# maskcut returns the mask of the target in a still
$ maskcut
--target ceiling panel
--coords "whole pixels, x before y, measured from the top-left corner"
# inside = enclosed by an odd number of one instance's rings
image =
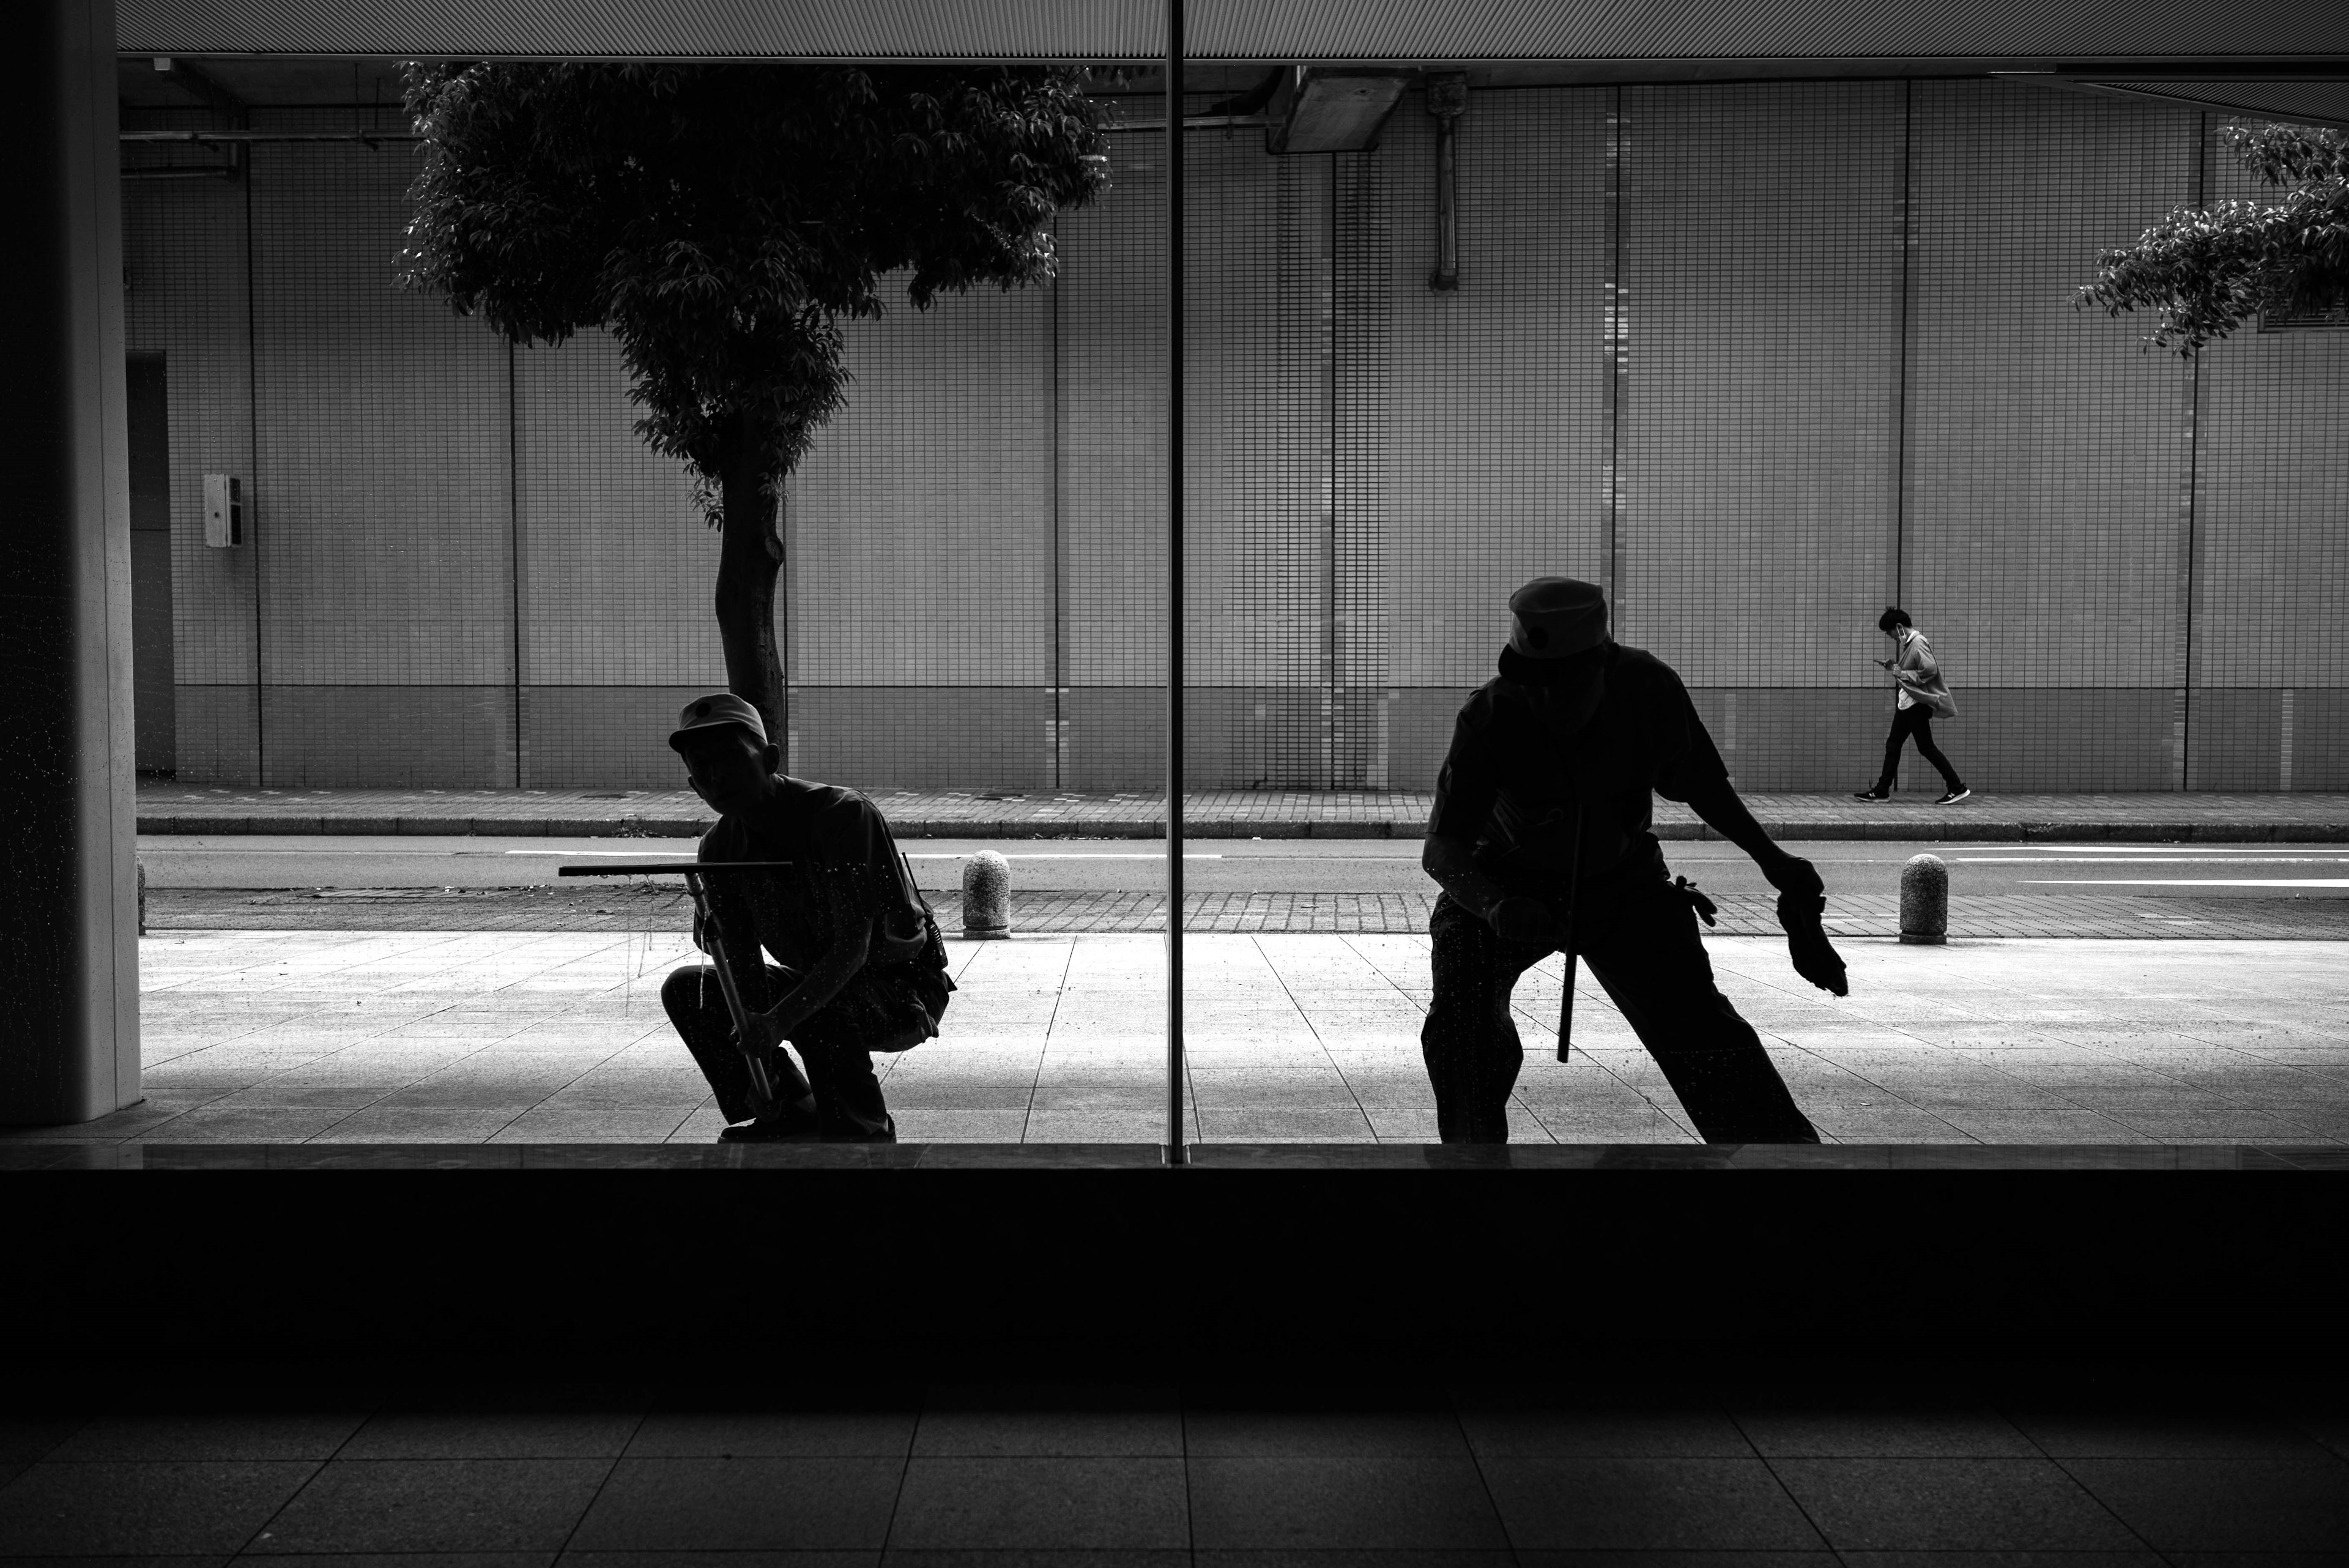
[[[1194,0],[1188,8],[1191,54],[1207,59],[1447,61],[1537,59],[2125,61],[2349,58],[2349,6],[2337,0],[2085,0],[2058,7],[2039,0],[1671,0],[1633,5],[1615,0]],[[137,53],[763,57],[1150,58],[1163,48],[1164,6],[1157,0],[116,0],[120,48]]]

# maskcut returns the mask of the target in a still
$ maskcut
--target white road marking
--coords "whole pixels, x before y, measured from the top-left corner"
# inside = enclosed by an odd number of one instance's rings
[[[2020,879],[2025,885],[2155,887],[2222,887],[2295,888],[2349,888],[2349,878],[2199,878],[2189,879]]]
[[[682,860],[692,858],[691,855],[673,855],[664,857],[655,849],[640,847],[628,850],[549,850],[513,849],[502,852],[506,856],[518,857],[569,858],[588,857],[609,857],[636,860],[667,858]],[[481,852],[455,852],[477,854]]]
[[[1164,861],[1164,854],[1017,853],[1004,857],[1009,860],[1110,860]],[[511,849],[502,853],[514,857],[601,857],[638,859],[646,857],[649,852],[642,849],[624,851],[596,850],[557,851],[524,849]],[[909,859],[966,859],[975,853],[923,852],[907,854]],[[1220,854],[1184,854],[1185,860],[1219,860],[1226,857]]]
[[[137,852],[141,856],[176,856],[197,855],[236,857],[270,856],[346,857],[408,856],[482,856],[492,852],[477,850],[402,849],[254,849],[206,846],[187,848],[141,846]]]
[[[2349,865],[2349,857],[2220,857],[2203,856],[2162,856],[2112,857],[2097,856],[2052,861],[2032,857],[1951,857],[1950,863],[1968,865],[2033,865],[2047,866],[2099,864],[2129,865],[2176,864],[2222,865]]]
[[[1093,854],[1073,852],[1070,853],[1013,853],[1003,855],[1007,860],[1102,860],[1164,861],[1164,854],[1106,853]],[[924,852],[907,854],[908,859],[968,859],[979,851],[968,852]],[[1185,852],[1182,857],[1186,860],[1219,860],[1226,857],[1220,854]]]
[[[2136,846],[2103,844],[2099,845],[2050,845],[2031,846],[2038,852],[2084,856],[2109,856],[2114,855],[2158,857],[2178,853],[2178,845],[2154,845]],[[2267,846],[2256,845],[2231,846],[2198,845],[2193,847],[2201,853],[2229,857],[2256,857],[2266,851]]]

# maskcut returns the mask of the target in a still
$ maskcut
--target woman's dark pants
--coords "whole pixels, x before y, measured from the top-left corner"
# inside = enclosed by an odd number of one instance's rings
[[[1880,793],[1889,794],[1893,790],[1904,742],[1913,734],[1919,754],[1940,773],[1948,792],[1955,794],[1963,788],[1957,773],[1934,742],[1930,726],[1932,710],[1921,702],[1897,711],[1886,745],[1882,772],[1875,788]]]
[[[1652,1056],[1702,1137],[1709,1143],[1817,1143],[1818,1135],[1795,1105],[1754,1030],[1717,990],[1690,904],[1667,880],[1641,878],[1636,886],[1585,893],[1587,907],[1578,912],[1582,958]],[[1504,1143],[1508,1140],[1507,1106],[1525,1055],[1509,1006],[1517,977],[1553,950],[1509,941],[1446,895],[1439,898],[1432,919],[1433,998],[1423,1032],[1423,1055],[1436,1098],[1439,1135],[1444,1142]]]

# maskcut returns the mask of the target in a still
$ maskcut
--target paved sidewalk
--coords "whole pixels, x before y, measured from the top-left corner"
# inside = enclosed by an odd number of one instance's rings
[[[1982,794],[1956,807],[1935,807],[1929,794],[1873,805],[1835,794],[1754,794],[1746,798],[1776,836],[1792,840],[2098,840],[2246,842],[2349,842],[2349,794]],[[674,837],[697,836],[711,820],[702,803],[686,792],[278,790],[146,782],[138,788],[138,830],[143,834],[523,835]],[[1154,794],[1012,794],[875,789],[872,795],[904,838],[1163,837],[1163,797]],[[1432,801],[1425,792],[1220,791],[1185,796],[1185,832],[1195,837],[1419,837]],[[1714,836],[1682,806],[1659,802],[1659,832],[1669,840]]]
[[[490,888],[156,889],[148,896],[150,929],[675,932],[689,925],[689,908],[680,886],[610,885]],[[1952,901],[1951,934],[1966,937],[2349,940],[2349,898],[2141,897],[2102,895],[1966,895]],[[1427,930],[1433,893],[1257,892],[1192,893],[1185,898],[1186,932],[1403,934]],[[1022,935],[1164,930],[1164,895],[1143,891],[1013,891],[1009,898],[1012,929]],[[1826,924],[1838,936],[1892,936],[1899,930],[1897,894],[1831,894]],[[1772,894],[1720,894],[1718,935],[1779,935]],[[929,894],[943,929],[960,929],[960,894],[949,891]]]
[[[719,1127],[704,1085],[659,1009],[657,986],[688,952],[678,936],[210,931],[152,935],[141,946],[148,1101],[91,1125],[5,1134],[6,1140],[378,1144],[709,1143]],[[1934,949],[1848,940],[1854,994],[1838,1001],[1799,981],[1775,940],[1728,937],[1708,942],[1722,986],[1762,1032],[1799,1101],[1831,1140],[1864,1144],[2242,1144],[2303,1147],[2349,1143],[2349,945],[2317,942],[1961,941]],[[960,984],[942,1038],[884,1061],[888,1098],[907,1142],[1164,1142],[1163,950],[1149,935],[1080,935],[951,945]],[[1424,937],[1202,935],[1188,944],[1191,1140],[1216,1143],[1433,1141],[1434,1121],[1416,1041],[1428,991]],[[1557,1064],[1549,1044],[1558,1001],[1555,963],[1528,974],[1515,998],[1529,1055],[1511,1119],[1521,1143],[1689,1143],[1693,1137],[1651,1061],[1584,973],[1573,1060]]]

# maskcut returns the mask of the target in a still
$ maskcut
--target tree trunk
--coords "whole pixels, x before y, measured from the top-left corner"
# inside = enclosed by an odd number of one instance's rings
[[[777,526],[777,502],[764,492],[753,415],[739,411],[732,417],[721,472],[720,555],[713,600],[730,691],[751,702],[761,712],[772,743],[785,750],[784,767],[789,768],[788,698],[775,615],[776,586],[785,555]]]

